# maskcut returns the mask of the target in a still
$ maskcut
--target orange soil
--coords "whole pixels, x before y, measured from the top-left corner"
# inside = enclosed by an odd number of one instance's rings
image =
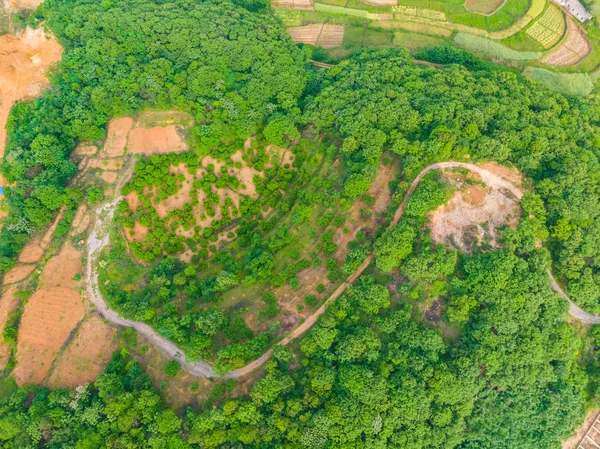
[[[17,288],[16,286],[10,286],[0,296],[0,329],[3,330],[8,319],[10,313],[18,307],[19,301],[14,295]],[[0,338],[0,370],[4,369],[10,358],[11,351],[9,346]]]
[[[15,102],[34,98],[40,95],[43,90],[49,83],[45,75],[46,71],[61,58],[62,48],[54,38],[47,39],[42,28],[35,30],[28,28],[17,36],[9,35],[0,36],[0,84],[1,88],[0,93],[0,160],[4,155],[7,134],[5,128],[11,107]],[[12,6],[16,9],[23,9],[19,5],[37,4],[37,0],[17,2],[13,1]],[[4,184],[4,179],[0,176],[0,183]]]
[[[26,265],[18,264],[10,270],[4,277],[3,281],[5,286],[6,285],[12,284],[20,281],[24,279],[34,270],[35,266],[34,264]]]
[[[123,163],[122,158],[95,158],[90,160],[89,164],[89,168],[96,168],[104,170],[108,170],[115,171],[121,169]]]
[[[80,295],[78,282],[74,281],[73,277],[82,270],[81,253],[67,243],[59,254],[50,259],[42,272],[40,285],[38,289],[26,304],[19,330],[17,346],[17,365],[13,373],[18,384],[33,383],[40,383],[47,375],[54,359],[70,335],[84,315],[84,309]]]
[[[134,128],[129,134],[128,153],[143,154],[149,155],[159,153],[166,153],[178,151],[184,151],[188,148],[186,143],[178,133],[178,127],[174,125],[163,127],[159,126],[151,128]]]
[[[85,204],[82,204],[78,209],[73,219],[71,228],[73,234],[81,233],[85,229],[86,229],[90,221],[89,213],[87,215],[87,208]]]
[[[509,167],[500,165],[496,162],[488,162],[486,163],[478,164],[483,168],[495,174],[508,181],[512,184],[519,188],[523,187],[522,186],[522,175],[516,167]],[[477,181],[481,181],[481,177],[478,173],[470,172],[467,176],[468,179],[472,179]]]
[[[91,382],[101,373],[111,358],[111,354],[118,348],[115,339],[116,330],[107,324],[99,317],[94,316],[85,320],[79,328],[76,335],[56,360],[47,383],[51,387],[74,387]]]
[[[59,212],[53,223],[50,227],[44,234],[44,235],[29,242],[22,251],[19,256],[18,261],[22,263],[35,263],[41,258],[48,247],[50,243],[55,230],[63,216],[65,208],[64,205]]]
[[[104,151],[108,157],[116,157],[123,156],[127,142],[127,137],[133,126],[133,120],[129,117],[124,117],[111,120],[108,127],[107,136],[104,147]]]

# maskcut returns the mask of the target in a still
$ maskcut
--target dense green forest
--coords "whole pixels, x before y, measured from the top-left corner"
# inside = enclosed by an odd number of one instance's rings
[[[77,169],[69,157],[77,142],[104,140],[108,120],[149,108],[182,110],[194,118],[189,133],[190,152],[141,160],[125,192],[140,192],[155,184],[171,189],[165,169],[178,163],[193,171],[207,153],[225,161],[254,134],[262,146],[271,142],[292,149],[295,163],[264,172],[257,201],[242,199],[235,243],[221,251],[212,252],[213,230],[189,241],[156,232],[157,245],[134,245],[135,262],[120,238],[113,234],[110,262],[101,270],[103,294],[121,314],[149,323],[183,348],[190,359],[216,356],[216,369],[223,373],[259,356],[277,337],[271,331],[254,335],[240,314],[222,312],[223,298],[248,288],[260,291],[260,320],[277,317],[277,288],[299,287],[298,272],[324,264],[331,286],[349,274],[374,250],[375,262],[320,318],[318,323],[291,350],[278,345],[248,397],[226,399],[198,408],[171,411],[127,352],[121,349],[94,383],[69,391],[32,386],[16,387],[10,377],[0,381],[0,448],[324,448],[556,449],[583,419],[587,407],[598,403],[600,333],[594,327],[590,344],[566,322],[568,305],[550,287],[546,272],[551,266],[574,300],[590,311],[600,312],[600,211],[599,198],[600,106],[597,101],[563,97],[459,50],[441,46],[418,55],[446,66],[437,68],[415,65],[407,51],[394,49],[359,51],[331,69],[316,71],[262,2],[115,0],[48,0],[29,20],[44,20],[66,49],[52,76],[52,87],[36,100],[14,106],[9,121],[9,139],[2,172],[16,186],[6,189],[12,212],[0,233],[0,273],[8,269],[31,234],[47,225],[63,204],[73,212],[83,193],[67,185]],[[468,255],[434,244],[426,230],[427,212],[448,201],[451,191],[438,174],[427,175],[413,194],[398,225],[386,227],[414,177],[427,163],[467,159],[492,160],[518,167],[528,178],[519,227],[503,230],[503,249],[482,248]],[[336,260],[333,232],[344,229],[348,205],[374,200],[365,196],[383,161],[401,165],[401,179],[391,182],[392,203],[371,234],[357,233],[344,260]],[[114,224],[130,230],[133,220],[148,220],[162,232],[165,227],[148,205],[136,215],[122,203]],[[210,183],[237,183],[223,172],[210,171],[194,188],[210,194]],[[422,303],[439,299],[445,312],[434,324],[423,318]],[[315,250],[305,257],[295,245],[302,228]],[[174,258],[184,244],[199,250],[189,264]],[[257,146],[247,156],[254,168],[270,161]],[[274,209],[269,219],[259,219],[262,206]],[[314,307],[324,296],[305,298],[306,307]],[[216,223],[214,232],[229,224]]]

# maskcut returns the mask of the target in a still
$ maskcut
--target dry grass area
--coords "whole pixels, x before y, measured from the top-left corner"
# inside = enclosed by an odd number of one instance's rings
[[[97,316],[92,316],[82,323],[73,339],[55,361],[50,374],[46,382],[50,387],[68,387],[72,388],[93,381],[103,370],[110,360],[112,354],[118,347],[115,337],[117,331]]]
[[[73,280],[74,276],[82,271],[81,253],[67,243],[59,254],[50,259],[42,272],[38,289],[29,300],[26,305],[19,329],[17,348],[17,365],[13,373],[18,384],[39,383],[44,380],[48,373],[56,356],[63,346],[84,315],[84,308],[79,291],[81,283]]]
[[[504,188],[495,184],[489,178],[485,184],[479,175],[471,172],[464,176],[456,171],[444,171],[445,176],[457,190],[449,202],[429,214],[432,239],[437,243],[446,243],[467,252],[472,251],[474,247],[486,243],[493,247],[500,247],[498,228],[504,225],[516,226],[519,216],[518,199],[510,192]]]
[[[304,26],[289,28],[288,31],[294,42],[308,44],[316,46],[320,46],[327,49],[341,46],[344,38],[344,26],[340,25],[314,24]]]
[[[571,17],[567,17],[567,35],[563,42],[554,50],[551,51],[542,58],[540,62],[554,66],[568,66],[576,64],[586,57],[591,51],[591,44],[587,38],[585,31]]]
[[[19,300],[14,295],[17,289],[17,286],[11,286],[2,290],[0,297],[0,329],[3,330],[6,324],[10,313],[18,308]],[[3,370],[10,359],[11,351],[10,347],[5,343],[3,339],[0,339],[0,370]]]
[[[5,127],[11,107],[15,102],[34,98],[39,96],[49,83],[45,74],[50,67],[61,59],[62,48],[53,37],[48,38],[41,27],[35,30],[27,28],[16,36],[8,35],[0,36],[0,160],[4,155],[7,135]],[[40,3],[38,0],[9,0],[8,5],[15,10],[27,9]],[[0,175],[0,186],[5,184],[4,178]]]
[[[504,4],[506,0],[466,0],[464,4],[465,8],[473,12],[484,15],[492,15],[501,8]]]

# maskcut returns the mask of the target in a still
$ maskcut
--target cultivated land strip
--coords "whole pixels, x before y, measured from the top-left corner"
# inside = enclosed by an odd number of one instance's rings
[[[117,193],[112,200],[96,208],[97,220],[87,242],[88,251],[86,281],[88,297],[102,317],[116,325],[134,328],[160,349],[171,359],[180,363],[184,369],[195,376],[216,378],[235,379],[243,378],[262,366],[272,356],[272,351],[268,350],[259,358],[238,369],[229,372],[223,376],[218,375],[210,364],[204,361],[187,362],[183,351],[170,341],[162,337],[147,324],[122,318],[110,308],[100,293],[98,282],[98,273],[95,266],[102,250],[109,242],[109,234],[116,207],[123,197]],[[479,174],[484,182],[506,189],[520,199],[524,193],[510,182],[486,169],[470,163],[449,161],[429,165],[422,170],[412,182],[401,204],[396,211],[390,226],[396,225],[402,216],[407,202],[420,182],[430,171],[448,168],[464,168]],[[331,302],[335,300],[364,272],[374,259],[374,253],[371,253],[361,265],[338,287],[319,309],[278,343],[284,345],[301,336],[313,326]],[[548,274],[551,287],[570,304],[569,313],[572,317],[585,323],[596,324],[600,323],[600,316],[594,316],[584,311],[572,302],[554,278],[549,268]],[[118,192],[134,172],[134,159],[126,164],[120,180],[114,191]]]

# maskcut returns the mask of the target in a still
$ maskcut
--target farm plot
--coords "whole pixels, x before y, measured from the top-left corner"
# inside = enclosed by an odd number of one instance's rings
[[[312,0],[275,0],[271,2],[271,7],[275,8],[286,9],[309,10],[314,9],[314,5]]]
[[[540,44],[543,48],[548,49],[555,45],[561,38],[564,34],[566,29],[566,22],[563,12],[557,7],[551,4],[548,7],[540,19],[539,19],[530,27],[526,30],[526,34]]]
[[[506,0],[466,0],[464,5],[467,10],[477,13],[477,14],[490,15],[494,14],[497,11],[503,6]]]
[[[561,45],[544,56],[540,61],[546,64],[554,66],[568,66],[576,64],[586,57],[591,52],[591,45],[584,31],[570,16],[567,20],[567,36]]]
[[[375,6],[385,7],[390,6],[397,6],[398,4],[398,0],[363,0],[365,4],[366,3]]]
[[[84,315],[84,310],[79,291],[79,283],[73,279],[81,270],[81,253],[67,243],[59,254],[48,261],[42,273],[39,287],[27,303],[20,323],[17,344],[17,364],[13,373],[18,384],[42,382],[46,377],[56,356],[75,328]]]
[[[289,28],[288,31],[294,42],[308,44],[316,46],[320,46],[326,49],[338,47],[342,45],[344,38],[344,26],[338,25],[315,24],[298,27]]]

